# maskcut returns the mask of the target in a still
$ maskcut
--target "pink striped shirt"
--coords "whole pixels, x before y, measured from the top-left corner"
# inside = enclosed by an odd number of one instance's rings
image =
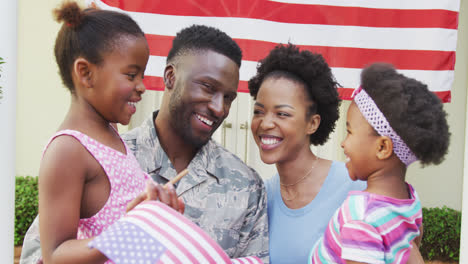
[[[412,199],[397,199],[361,191],[352,191],[330,221],[324,235],[316,244],[310,254],[309,263],[343,263],[347,260],[378,264],[383,263],[406,263],[410,253],[412,240],[421,234],[419,228],[422,222],[422,211],[419,199],[413,187],[408,184]]]

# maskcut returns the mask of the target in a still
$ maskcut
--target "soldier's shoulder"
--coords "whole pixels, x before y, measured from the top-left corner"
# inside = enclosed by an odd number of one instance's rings
[[[135,141],[137,139],[141,132],[141,127],[136,127],[126,132],[120,134],[121,138],[125,141]]]

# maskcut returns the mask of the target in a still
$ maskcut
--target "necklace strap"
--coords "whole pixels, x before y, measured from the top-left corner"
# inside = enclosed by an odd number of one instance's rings
[[[284,187],[290,187],[296,185],[301,182],[309,176],[312,171],[315,167],[319,159],[316,155],[315,157],[316,157],[313,163],[313,164],[307,173],[297,181],[293,183],[289,184],[282,183],[280,179],[280,185]]]
[[[285,192],[283,189],[282,192],[283,192],[281,195],[281,196],[283,199],[283,200],[288,202],[294,200],[296,197],[297,199],[298,193],[297,191],[294,196],[289,198],[286,198],[284,194],[283,193],[285,193]]]

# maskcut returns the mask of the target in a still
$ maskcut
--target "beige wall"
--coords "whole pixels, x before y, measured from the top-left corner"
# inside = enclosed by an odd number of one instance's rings
[[[18,4],[19,17],[18,30],[18,85],[16,155],[16,175],[37,175],[42,149],[49,138],[56,130],[68,109],[70,97],[68,92],[61,83],[53,54],[53,47],[59,24],[53,20],[51,12],[61,1],[55,0],[44,1],[20,0]],[[450,149],[446,161],[439,166],[421,169],[419,165],[411,165],[408,178],[418,191],[424,206],[434,206],[447,205],[456,209],[461,209],[461,200],[464,152],[467,74],[468,54],[468,0],[461,0],[461,10],[455,79],[453,90],[452,103],[444,104],[449,116],[449,122],[452,135]]]
[[[68,91],[62,86],[58,75],[58,71],[53,54],[53,47],[56,35],[60,25],[52,18],[52,10],[61,2],[57,0],[42,1],[26,0],[19,0],[18,5],[18,88],[16,139],[16,169],[17,175],[37,175],[38,171],[42,148],[49,138],[54,132],[63,118],[68,108],[70,97]]]

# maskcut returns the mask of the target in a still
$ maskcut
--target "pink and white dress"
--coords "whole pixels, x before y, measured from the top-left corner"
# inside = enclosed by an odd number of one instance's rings
[[[78,140],[89,152],[101,166],[107,175],[111,186],[111,190],[108,200],[98,213],[91,217],[80,219],[78,228],[77,239],[84,239],[96,236],[123,216],[126,212],[126,206],[131,201],[140,193],[144,191],[146,186],[146,182],[150,177],[146,173],[142,171],[136,159],[125,143],[126,155],[101,143],[94,139],[78,131],[72,130],[63,130],[58,132],[51,138],[44,151],[45,152],[50,143],[56,138],[64,135],[71,136]]]

